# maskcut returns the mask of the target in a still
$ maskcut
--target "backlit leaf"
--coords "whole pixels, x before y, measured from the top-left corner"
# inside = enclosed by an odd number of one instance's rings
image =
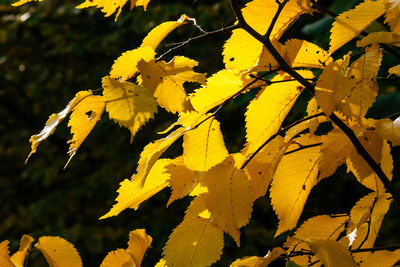
[[[127,251],[131,254],[136,264],[136,266],[140,267],[143,258],[146,253],[146,252],[151,246],[152,241],[152,237],[147,234],[146,235],[145,229],[138,229],[131,231],[129,234],[129,238]]]
[[[73,245],[64,239],[59,237],[53,236],[43,236],[39,238],[37,243],[35,247],[40,250],[46,259],[50,267],[68,267],[75,266],[77,267],[82,266],[82,262],[78,252]]]
[[[314,44],[303,40],[295,39],[291,39],[285,43],[287,54],[289,64],[293,67],[321,68],[323,68],[327,65],[332,62],[332,58],[330,56],[328,52]]]
[[[237,168],[241,166],[238,157],[231,155],[221,163],[215,166],[205,173],[203,180],[203,184],[208,188],[208,193],[205,194],[205,203],[207,208],[211,213],[211,217],[216,224],[227,233],[232,236],[238,245],[240,244],[240,233],[239,228],[247,223],[250,218],[252,207],[252,194],[250,182],[242,169]]]
[[[129,79],[137,73],[138,69],[137,65],[140,60],[149,61],[154,59],[155,53],[151,47],[146,46],[124,52],[120,57],[115,60],[110,73],[110,77],[116,79],[121,77],[122,80],[126,80]]]
[[[356,267],[358,266],[355,262],[350,253],[343,245],[333,240],[327,239],[326,240],[320,239],[308,239],[307,242],[311,249],[319,259],[323,263],[325,267],[339,267],[343,266],[352,267]]]
[[[396,249],[398,250],[390,251],[384,250],[372,252],[362,253],[363,254],[368,254],[362,258],[364,258],[362,262],[360,264],[361,267],[378,266],[383,267],[390,267],[395,265],[400,259],[400,249]]]
[[[185,90],[183,86],[184,82],[196,82],[201,84],[205,82],[205,75],[202,73],[193,72],[193,68],[199,64],[196,61],[182,56],[175,56],[171,61],[167,63],[163,61],[156,62],[154,61],[141,61],[137,64],[141,72],[140,77],[142,85],[151,91],[156,98],[160,106],[173,113],[186,111],[190,108],[189,103],[187,103]]]
[[[317,182],[318,172],[318,160],[320,157],[320,146],[303,149],[286,155],[282,159],[273,178],[270,190],[271,203],[279,219],[279,225],[275,236],[276,236],[296,226],[298,220],[301,214],[310,191]],[[303,138],[298,141],[300,144],[305,145],[309,142],[317,141],[317,138],[314,137],[310,140]],[[297,144],[293,144],[292,147],[297,148]],[[288,149],[290,152],[291,148]]]
[[[69,159],[65,167],[75,154],[78,149],[87,136],[91,131],[95,125],[100,119],[105,107],[104,99],[103,96],[92,95],[83,99],[73,107],[72,111],[68,125],[71,129],[72,139],[67,142],[70,144],[68,153],[69,155]]]
[[[32,2],[36,2],[36,1],[40,2],[44,0],[20,0],[12,4],[12,6],[20,6],[26,3]]]
[[[364,47],[373,44],[379,44],[377,43],[384,44],[389,44],[400,45],[400,35],[397,34],[392,32],[374,32],[369,34],[365,37],[359,41],[357,41],[357,46],[362,47]]]
[[[396,65],[396,66],[390,68],[388,71],[390,74],[393,74],[399,77],[400,77],[400,65]]]
[[[329,52],[332,53],[352,39],[356,36],[362,31],[372,22],[382,15],[386,10],[386,0],[378,0],[374,1],[370,0],[365,0],[365,1],[356,6],[355,8],[348,11],[342,13],[336,17],[331,29],[330,43],[330,47]]]
[[[16,267],[10,259],[9,252],[9,246],[8,248],[9,241],[7,240],[3,240],[5,241],[0,242],[0,266],[5,267]]]
[[[132,256],[127,250],[123,249],[119,249],[111,251],[110,251],[104,259],[100,266],[101,267],[135,267],[137,266]]]
[[[183,153],[185,165],[190,169],[197,171],[206,171],[217,164],[223,161],[228,156],[228,152],[225,146],[219,123],[213,116],[194,129],[185,133],[183,139]]]
[[[385,16],[385,23],[388,23],[392,31],[398,34],[400,34],[400,8],[399,1],[397,0],[387,0],[387,10]]]
[[[45,140],[49,136],[53,133],[60,122],[67,116],[69,112],[71,112],[74,107],[84,99],[89,96],[92,95],[92,91],[79,91],[75,96],[69,103],[64,110],[58,113],[53,113],[46,122],[45,126],[39,134],[31,136],[29,141],[31,144],[31,151],[26,160],[26,163],[30,156],[35,153],[37,148],[41,141]]]
[[[245,257],[237,260],[230,265],[230,267],[265,267],[269,265],[269,264],[277,259],[282,255],[286,253],[285,252],[282,248],[278,247],[275,247],[270,251],[263,257],[259,257],[255,256]]]
[[[24,267],[24,263],[28,253],[28,251],[31,245],[34,240],[31,236],[27,235],[23,235],[21,239],[20,244],[18,251],[14,253],[11,257],[11,261],[15,264],[16,267]],[[0,265],[0,266],[4,266],[2,265]]]
[[[107,76],[102,79],[102,84],[104,89],[103,92],[106,104],[106,109],[110,117],[121,126],[129,129],[131,133],[131,143],[138,129],[151,119],[152,119],[157,111],[157,104],[155,99],[147,89],[130,82],[121,82]]]
[[[392,144],[394,146],[399,146],[400,144],[400,118],[395,119],[397,120],[392,121],[389,119],[382,119],[376,122],[375,129],[378,134],[383,138],[389,140]]]
[[[164,171],[166,171],[166,167],[171,161],[167,159],[161,159],[156,162],[150,171],[147,177],[146,182],[142,186],[142,181],[134,179],[133,181],[126,179],[120,183],[120,187],[118,190],[119,195],[116,199],[116,202],[108,213],[102,216],[100,219],[104,219],[109,217],[118,215],[119,213],[128,208],[137,209],[141,203],[160,191],[168,185],[169,174]]]

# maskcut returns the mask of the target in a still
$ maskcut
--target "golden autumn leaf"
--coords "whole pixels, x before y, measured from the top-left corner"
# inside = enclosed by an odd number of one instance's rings
[[[87,136],[91,131],[95,125],[100,119],[105,107],[105,104],[103,96],[91,95],[83,99],[72,108],[72,111],[68,125],[71,129],[72,139],[67,142],[70,144],[68,152],[70,158],[64,168],[68,165],[69,162],[76,153],[78,149]]]
[[[106,105],[106,109],[110,117],[121,126],[129,129],[131,133],[131,143],[134,136],[141,126],[154,117],[154,115],[157,111],[157,104],[155,99],[147,89],[133,83],[127,82],[121,82],[107,76],[102,79],[103,93]]]
[[[357,46],[362,47],[364,47],[373,44],[390,44],[399,45],[400,41],[400,35],[392,32],[372,32],[374,33],[370,33],[359,41],[357,41]]]
[[[27,162],[31,155],[36,152],[37,148],[41,141],[45,140],[49,136],[53,133],[60,122],[71,112],[74,107],[87,97],[92,95],[92,91],[79,91],[63,110],[58,113],[54,113],[50,116],[41,132],[37,134],[30,137],[29,141],[31,144],[31,151],[27,158],[25,162]]]
[[[240,76],[236,71],[228,70],[221,70],[207,79],[206,85],[203,86],[195,91],[191,96],[190,101],[195,110],[200,112],[204,110],[208,111],[209,110],[222,103],[230,97],[234,96],[237,93],[242,89],[243,82]]]
[[[400,8],[399,1],[397,0],[387,0],[387,8],[385,16],[385,23],[388,23],[392,31],[398,34],[400,34]]]
[[[393,74],[399,77],[400,77],[400,65],[397,65],[392,67],[387,71],[391,74]]]
[[[372,22],[383,14],[386,10],[386,0],[378,0],[374,1],[370,0],[365,0],[365,1],[356,6],[355,8],[348,11],[342,13],[336,17],[331,29],[330,43],[330,47],[329,52],[332,53],[334,52],[343,45],[350,41],[362,31]]]
[[[187,23],[189,18],[189,17],[184,14],[180,16],[180,18],[176,21],[170,21],[164,22],[151,30],[143,40],[141,46],[142,47],[150,47],[154,50],[157,50],[156,49],[160,43],[170,32],[174,30],[178,27]]]
[[[362,254],[366,254],[365,256],[363,255],[363,260],[360,264],[360,267],[378,266],[383,267],[390,267],[395,265],[400,259],[400,249],[396,249],[398,250],[390,251],[384,250],[372,252],[360,253]]]
[[[183,86],[184,82],[196,82],[201,84],[205,82],[205,74],[193,71],[193,68],[199,65],[197,61],[181,56],[175,56],[170,62],[158,61],[159,62],[151,61],[147,62],[143,60],[138,63],[138,67],[140,71],[140,80],[142,85],[151,91],[158,102],[160,106],[173,113],[186,111],[190,109],[190,105],[186,99],[187,98],[185,90]]]
[[[259,257],[255,256],[245,257],[237,260],[230,265],[230,267],[265,267],[277,259],[282,255],[286,253],[285,252],[282,248],[278,247],[275,247],[270,251],[263,257]]]
[[[73,245],[64,239],[56,236],[43,236],[38,239],[38,241],[35,245],[36,248],[41,251],[44,256],[50,267],[68,267],[75,266],[77,267],[82,266],[82,262],[78,252]]]
[[[246,148],[246,153],[251,154],[259,147],[270,137],[278,131],[283,121],[295,102],[297,98],[303,90],[303,87],[296,81],[292,81],[290,76],[280,74],[271,79],[272,84],[266,87],[258,93],[254,100],[251,101],[247,108],[245,116],[246,122],[246,137],[247,141]],[[312,73],[309,71],[299,71],[305,78],[312,78]],[[273,83],[278,81],[278,83]]]
[[[308,42],[304,40],[294,39],[290,39],[285,43],[286,51],[286,56],[288,59],[288,63],[293,67],[321,68],[323,68],[332,62],[332,58],[331,58],[329,53],[323,49],[312,43]]]
[[[110,77],[115,79],[120,78],[124,80],[130,79],[132,77],[139,71],[137,66],[140,61],[143,60],[148,62],[155,58],[155,51],[151,47],[145,46],[144,47],[140,47],[136,49],[130,50],[125,52],[119,57],[115,60],[110,73]]]
[[[13,263],[10,258],[9,251],[9,246],[8,248],[9,241],[7,240],[3,240],[5,241],[0,242],[0,266],[5,267],[16,267]]]
[[[140,267],[141,265],[142,260],[146,253],[146,252],[151,246],[152,241],[152,237],[148,235],[145,231],[145,229],[138,229],[131,231],[129,234],[129,238],[127,251],[131,254],[137,267]]]
[[[383,138],[389,140],[392,144],[394,146],[399,146],[400,144],[400,118],[395,119],[397,120],[392,121],[389,119],[383,119],[376,121],[375,126],[375,131]]]
[[[316,146],[316,147],[307,148],[285,155],[282,159],[276,171],[271,184],[270,191],[271,203],[279,219],[279,225],[275,236],[295,227],[300,216],[308,196],[311,190],[318,181],[318,161],[320,157],[320,147]],[[299,138],[297,142],[304,145],[320,142],[320,138],[314,137],[309,139],[308,137]],[[287,150],[289,151],[298,147],[295,143]]]
[[[147,176],[146,182],[142,186],[142,181],[135,179],[132,181],[126,179],[120,183],[120,187],[117,192],[119,193],[118,197],[116,198],[116,202],[108,213],[99,218],[104,219],[109,217],[118,215],[119,213],[128,208],[137,209],[141,203],[160,191],[165,188],[168,184],[169,174],[164,171],[166,171],[166,167],[171,161],[167,159],[161,159],[156,162],[152,167],[150,171]]]
[[[240,242],[240,233],[239,228],[247,223],[251,216],[252,204],[252,194],[250,182],[242,169],[237,168],[241,165],[240,158],[236,154],[228,156],[222,163],[215,166],[205,173],[202,182],[203,185],[207,187],[208,193],[204,194],[205,202],[207,208],[211,213],[211,217],[218,226],[234,238],[235,241],[239,246]]]
[[[125,249],[118,249],[109,252],[104,259],[101,264],[100,267],[135,267],[137,266],[131,254]]]
[[[245,170],[249,176],[252,189],[253,200],[265,195],[278,165],[290,143],[284,143],[284,139],[280,136],[277,136],[260,151],[254,157],[248,164],[245,168]]]
[[[343,245],[330,239],[309,239],[305,240],[322,264],[323,263],[325,267],[340,267],[344,266],[351,267],[356,267],[358,266],[355,262],[350,253]]]
[[[228,152],[225,146],[219,122],[213,117],[211,117],[193,129],[185,133],[183,139],[183,151],[184,163],[189,169],[197,171],[206,171],[217,164],[223,161],[228,156]]]
[[[18,251],[13,254],[10,259],[16,267],[24,267],[24,263],[31,245],[34,240],[31,236],[27,235],[24,234],[21,239],[20,244]],[[2,265],[0,265],[0,266],[4,266]]]
[[[322,111],[319,108],[318,102],[316,98],[314,97],[308,102],[307,109],[307,115],[310,116],[314,115]],[[325,118],[320,119],[322,118],[315,117],[315,118],[310,119],[307,123],[309,127],[310,135],[313,136],[318,127],[319,123],[323,122]]]
[[[20,0],[18,1],[13,3],[12,6],[20,6],[26,3],[33,2],[37,2],[35,1],[40,2],[44,0]]]
[[[222,230],[215,226],[211,219],[204,202],[202,195],[200,195],[193,200],[187,211],[184,219],[172,232],[163,251],[164,258],[167,266],[192,267],[199,267],[208,266],[217,261],[222,253],[223,241],[223,234]]]

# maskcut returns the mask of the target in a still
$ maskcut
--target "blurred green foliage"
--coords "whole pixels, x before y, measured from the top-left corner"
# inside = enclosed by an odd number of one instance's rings
[[[150,29],[164,21],[177,19],[183,13],[195,18],[204,29],[210,31],[235,22],[228,1],[197,0],[193,1],[171,1],[151,0],[146,13],[140,8],[130,12],[128,8],[124,9],[116,23],[113,17],[106,18],[96,9],[78,10],[74,8],[80,1],[58,0],[48,0],[15,8],[10,6],[10,0],[0,0],[0,117],[0,207],[1,213],[0,240],[10,239],[12,252],[17,249],[22,234],[29,234],[36,238],[45,235],[58,235],[73,243],[81,254],[85,266],[98,266],[109,250],[126,246],[129,231],[138,228],[144,228],[153,238],[153,247],[143,261],[144,266],[153,266],[161,256],[162,249],[172,229],[179,224],[188,203],[187,199],[179,200],[166,209],[169,191],[165,190],[140,206],[138,211],[126,211],[117,217],[99,221],[99,217],[105,214],[114,202],[119,182],[133,173],[141,150],[146,144],[157,137],[157,132],[165,128],[175,117],[160,110],[156,117],[135,136],[133,143],[129,144],[130,132],[109,121],[106,114],[84,143],[66,170],[62,169],[67,159],[67,142],[70,138],[66,122],[62,123],[51,137],[40,145],[38,151],[25,166],[24,161],[30,149],[28,141],[30,136],[39,132],[50,114],[62,110],[78,90],[101,88],[101,78],[108,73],[113,62],[122,52],[137,47]],[[285,236],[272,239],[278,222],[267,197],[255,201],[252,219],[249,225],[243,228],[241,241],[242,247],[237,248],[230,237],[226,237],[224,253],[218,266],[226,266],[236,258],[248,255],[265,255],[269,249],[283,241]],[[321,214],[348,212],[354,203],[368,191],[358,184],[350,174],[346,174],[345,168],[340,168],[336,175],[323,181],[314,189],[307,203],[302,219]],[[243,116],[247,101],[255,94],[249,94],[235,100],[226,107],[219,117],[226,142],[231,152],[239,151],[244,141],[244,121]],[[196,43],[178,52],[201,62],[197,70],[211,74],[223,67],[221,56],[222,46],[228,35],[222,35]],[[304,38],[327,48],[329,28],[332,20],[322,15],[305,16],[298,20],[283,38]],[[400,101],[398,84],[383,85],[385,94],[378,100],[371,112],[371,116],[382,117],[400,111]],[[392,234],[399,223],[399,209],[392,208],[385,219],[380,237],[377,241],[379,245],[398,243],[400,238]],[[182,41],[201,32],[191,25],[185,25],[169,36],[159,52],[168,50],[167,43]],[[299,102],[288,118],[288,122],[303,116],[307,95]],[[43,266],[44,262],[38,253],[32,253],[29,266]],[[348,8],[342,1],[335,1],[331,7],[336,13]],[[166,157],[176,156],[182,148],[178,145],[167,151]],[[395,171],[398,177],[398,150],[394,149]],[[327,6],[331,5],[329,1],[321,2]],[[393,60],[386,56],[390,65]]]

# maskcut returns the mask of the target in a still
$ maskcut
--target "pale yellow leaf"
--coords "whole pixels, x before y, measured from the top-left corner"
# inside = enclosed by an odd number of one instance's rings
[[[330,56],[328,52],[314,44],[304,40],[296,39],[289,39],[285,44],[287,53],[286,55],[289,61],[287,62],[293,67],[319,68],[323,68],[327,65],[332,62],[332,58]]]
[[[396,65],[396,66],[390,68],[388,71],[390,74],[393,74],[399,77],[400,77],[400,65]]]
[[[79,91],[66,107],[66,108],[58,113],[53,113],[46,122],[45,126],[39,134],[31,136],[29,141],[31,144],[31,151],[27,158],[25,162],[27,162],[30,156],[35,153],[40,142],[44,140],[53,133],[58,125],[68,114],[75,106],[88,96],[92,95],[92,91]]]
[[[159,62],[151,61],[147,62],[145,61],[141,61],[137,64],[140,71],[140,80],[143,86],[150,90],[156,98],[160,106],[164,107],[167,110],[174,113],[190,110],[190,105],[187,100],[186,92],[183,86],[184,82],[196,82],[201,84],[205,82],[205,74],[193,71],[193,68],[199,64],[196,61],[182,56],[175,56],[170,62],[158,61]]]
[[[295,227],[301,214],[306,201],[309,194],[314,185],[318,182],[318,160],[320,157],[320,147],[317,146],[304,149],[285,155],[278,166],[272,181],[270,192],[271,202],[280,222],[275,236]],[[315,137],[310,140],[306,140],[306,138],[299,140],[299,144],[306,145],[306,141],[313,141]],[[298,148],[296,144],[292,144],[292,148]],[[292,150],[290,147],[288,150]]]
[[[341,267],[345,266],[348,267],[356,267],[358,266],[355,262],[350,253],[343,245],[330,239],[322,240],[324,239],[309,239],[305,242],[307,242],[311,249],[319,259],[323,263],[325,267]]]
[[[106,76],[102,79],[103,93],[106,104],[106,109],[110,117],[121,126],[129,129],[131,133],[131,143],[134,136],[141,126],[154,117],[154,115],[157,111],[157,104],[155,99],[147,89],[130,82],[121,82]]]
[[[159,43],[172,31],[176,29],[178,27],[187,23],[189,18],[189,17],[184,14],[176,21],[170,21],[164,22],[151,30],[143,40],[141,47],[147,47],[145,46],[151,47],[154,51],[158,47]]]
[[[145,229],[138,229],[131,231],[129,234],[129,238],[127,251],[131,254],[137,267],[141,267],[142,260],[147,251],[151,246],[152,241],[152,237],[147,234],[146,235]]]
[[[370,0],[365,0],[365,1],[356,6],[355,8],[348,11],[342,13],[336,17],[331,29],[330,43],[330,47],[329,52],[332,53],[334,52],[343,45],[350,41],[362,31],[372,22],[382,15],[386,10],[386,0],[378,0],[374,1]]]
[[[185,133],[183,139],[183,151],[184,163],[189,169],[197,171],[206,171],[217,164],[223,161],[228,156],[228,152],[225,146],[219,122],[213,117],[211,117],[195,128]]]
[[[34,240],[31,236],[24,234],[21,239],[20,244],[18,251],[14,253],[11,257],[11,261],[15,264],[16,267],[24,267],[25,258],[26,258],[31,245]]]
[[[110,251],[104,259],[100,266],[101,267],[135,267],[137,266],[132,256],[127,250],[123,249],[119,249],[111,251]]]
[[[203,200],[201,196],[194,199],[188,209],[183,222],[176,227],[170,236],[168,241],[163,251],[164,258],[167,266],[188,267],[199,267],[208,266],[217,261],[222,253],[223,244],[223,234],[222,230],[215,226],[209,216]]]
[[[269,138],[278,131],[283,121],[298,97],[304,88],[296,81],[283,81],[292,78],[285,74],[276,76],[271,80],[272,82],[281,81],[285,82],[274,83],[266,87],[258,93],[255,99],[251,101],[247,108],[245,116],[246,122],[246,136],[247,142],[246,147],[247,153],[252,153],[259,147]],[[309,71],[298,71],[304,78],[312,78],[312,73]]]
[[[239,246],[240,242],[240,233],[239,228],[247,223],[251,216],[252,204],[252,194],[250,182],[242,169],[238,169],[240,159],[234,155],[231,155],[221,163],[215,166],[205,173],[202,184],[208,188],[208,193],[205,194],[205,202],[206,206],[211,213],[211,216],[214,222],[222,229],[234,238],[235,241]]]
[[[400,249],[399,249],[392,251],[384,250],[372,252],[364,252],[361,254],[367,254],[362,258],[364,258],[362,262],[360,263],[360,267],[368,267],[373,266],[386,267],[390,267],[395,265],[400,259]]]
[[[16,267],[10,259],[9,250],[9,246],[8,248],[9,241],[7,240],[3,240],[5,241],[0,242],[0,266],[5,267]]]
[[[78,252],[73,245],[64,239],[56,236],[43,236],[38,239],[38,241],[35,245],[36,248],[41,251],[50,267],[68,267],[75,266],[77,267],[82,266],[82,262]]]
[[[191,104],[193,105],[194,109],[198,111],[207,110],[207,111],[222,103],[229,98],[233,96],[241,90],[243,83],[240,76],[237,72],[230,70],[221,70],[209,78],[208,78],[205,86],[203,86],[195,91],[190,99]]]
[[[390,44],[399,45],[400,43],[400,35],[397,34],[392,32],[372,32],[374,33],[370,33],[359,41],[357,41],[357,46],[360,47],[364,47],[373,44]]]
[[[282,248],[278,247],[274,247],[271,252],[270,250],[264,257],[251,256],[238,259],[229,266],[231,267],[265,267],[277,259],[282,255],[286,253],[285,252]]]
[[[72,138],[67,142],[70,144],[68,152],[69,156],[69,160],[65,166],[66,166],[75,154],[78,149],[88,135],[96,124],[100,119],[105,107],[105,104],[103,96],[92,95],[83,99],[73,107],[71,115],[69,120],[68,125],[71,129]]]
[[[319,179],[322,179],[331,175],[335,172],[338,167],[346,162],[346,160],[354,148],[347,136],[340,130],[336,129],[332,129],[323,139],[323,142],[321,146],[321,159],[319,162],[319,166],[320,172]]]
[[[110,78],[121,78],[122,80],[126,80],[131,78],[137,73],[138,69],[137,64],[142,60],[146,61],[150,61],[154,59],[155,53],[151,47],[146,46],[124,52],[120,57],[115,60],[110,73]]]
[[[265,195],[278,165],[288,147],[289,143],[284,143],[284,139],[279,135],[270,142],[259,152],[254,156],[245,168],[245,170],[248,174],[252,188],[253,200]]]
[[[36,2],[36,1],[40,2],[44,0],[20,0],[18,1],[13,3],[12,6],[20,6],[26,3],[32,2]]]
[[[169,174],[164,171],[166,171],[166,167],[171,161],[167,159],[161,159],[156,162],[152,167],[149,173],[145,183],[143,186],[141,180],[135,180],[131,181],[126,179],[120,183],[120,187],[118,190],[119,195],[116,199],[116,203],[109,212],[101,217],[100,219],[104,219],[109,217],[118,215],[119,213],[128,208],[137,209],[141,203],[160,191],[168,185]]]

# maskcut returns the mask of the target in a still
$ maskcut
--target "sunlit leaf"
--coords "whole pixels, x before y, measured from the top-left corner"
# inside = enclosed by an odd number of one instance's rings
[[[365,37],[359,41],[357,41],[357,46],[362,47],[364,47],[373,44],[389,44],[400,45],[400,35],[397,34],[392,32],[374,32],[369,34]]]
[[[387,0],[387,10],[385,16],[385,23],[388,23],[392,31],[398,34],[400,34],[400,8],[399,1],[397,0]]]
[[[141,266],[142,260],[147,251],[151,246],[152,241],[152,237],[147,234],[146,235],[145,229],[138,229],[131,231],[129,234],[129,238],[127,251],[131,254],[134,260],[134,261],[138,267]]]
[[[322,240],[324,239],[309,239],[305,242],[307,242],[311,249],[323,264],[327,267],[337,267],[341,266],[354,267],[359,266],[355,262],[350,253],[343,245],[330,239]]]
[[[287,56],[292,67],[322,68],[323,68],[327,65],[332,62],[332,58],[330,56],[328,52],[314,44],[303,40],[295,39],[290,39],[285,43]]]
[[[371,252],[361,253],[364,254],[368,254],[363,257],[363,261],[360,264],[361,267],[377,266],[384,267],[390,267],[395,265],[400,259],[400,249],[396,249],[398,250],[391,251],[385,250]]]
[[[137,266],[131,254],[125,249],[118,249],[116,250],[110,251],[104,259],[100,266],[101,267],[135,267]]]
[[[82,262],[78,252],[73,245],[64,239],[56,236],[43,236],[38,239],[38,243],[34,246],[41,251],[50,267],[68,267],[75,266],[77,267],[82,266]]]
[[[3,240],[5,241],[0,242],[0,266],[9,267],[16,267],[10,259],[9,250],[9,246],[8,248],[9,241],[7,240]]]
[[[12,6],[20,6],[26,3],[32,2],[36,2],[36,1],[40,2],[44,0],[20,0],[12,4]]]
[[[263,257],[259,257],[255,256],[245,257],[237,260],[230,265],[230,267],[265,267],[269,265],[269,264],[277,259],[282,255],[286,253],[285,252],[282,248],[278,247],[275,247],[270,251]]]
[[[30,250],[31,245],[34,240],[31,236],[27,235],[23,235],[21,239],[20,244],[18,251],[14,253],[11,257],[11,261],[14,263],[16,267],[24,267],[25,260],[28,254],[29,248]]]

